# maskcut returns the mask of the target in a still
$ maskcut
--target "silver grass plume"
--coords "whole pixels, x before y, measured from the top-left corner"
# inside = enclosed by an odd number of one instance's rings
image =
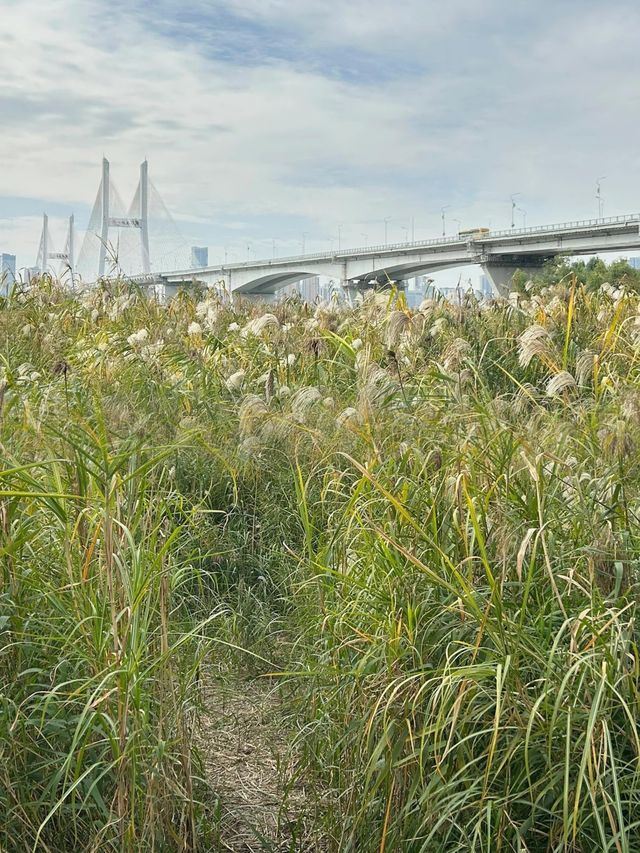
[[[270,369],[267,374],[265,381],[265,399],[268,407],[274,395],[275,387],[275,375],[273,369]]]
[[[270,328],[270,327],[278,329],[280,325],[278,318],[272,313],[266,313],[248,322],[241,331],[241,336],[246,337],[250,334],[258,336],[266,329]]]
[[[249,435],[255,432],[256,425],[263,421],[268,412],[265,401],[260,397],[254,394],[248,394],[243,399],[239,409],[239,422],[241,434],[245,436]]]
[[[552,377],[548,382],[546,390],[547,396],[551,397],[560,395],[564,392],[572,390],[576,388],[576,382],[573,376],[566,370],[562,370]]]
[[[537,324],[529,326],[518,338],[519,356],[519,362],[522,367],[528,367],[534,357],[550,358],[552,344],[550,335],[547,329]]]
[[[609,426],[603,428],[597,433],[603,450],[612,456],[627,457],[634,453],[635,449],[635,443],[629,428],[630,424],[621,418],[613,422],[614,423]]]
[[[349,427],[358,426],[361,422],[360,416],[357,410],[352,407],[347,407],[339,413],[336,419],[337,426]]]
[[[398,389],[398,383],[391,377],[387,371],[375,363],[370,363],[363,372],[363,378],[361,383],[360,394],[361,400],[364,405],[379,405],[383,402],[394,396]]]
[[[292,395],[291,402],[291,410],[295,419],[302,423],[310,409],[317,403],[322,400],[322,395],[318,388],[314,386],[307,386],[299,389]]]
[[[393,347],[397,345],[402,337],[406,334],[410,334],[412,330],[412,316],[408,311],[400,310],[394,310],[388,315],[385,339],[386,347]]]
[[[457,337],[447,346],[443,355],[443,365],[446,370],[455,370],[459,369],[471,352],[471,345],[463,338]]]
[[[589,350],[584,350],[578,357],[576,361],[576,379],[579,385],[586,385],[588,381],[592,376],[596,357],[595,353]]]

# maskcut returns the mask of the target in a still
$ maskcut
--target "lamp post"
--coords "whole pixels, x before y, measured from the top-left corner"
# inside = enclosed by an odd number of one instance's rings
[[[453,218],[453,222],[457,223],[458,229],[458,234],[459,234],[461,226],[461,220],[456,218]]]
[[[383,220],[384,222],[384,242],[385,248],[388,244],[388,224],[391,220],[392,222],[392,217],[388,217]]]
[[[520,192],[511,194],[510,198],[511,202],[511,228],[515,228],[515,213],[517,206],[514,198],[522,194]]]
[[[518,212],[522,213],[523,219],[523,228],[526,228],[527,212],[522,208],[518,208]]]
[[[445,237],[446,235],[446,220],[445,213],[450,207],[450,205],[446,205],[441,208],[442,231],[442,236]]]
[[[368,234],[363,232],[361,232],[361,236],[363,236],[365,241],[365,248],[368,248]]]
[[[596,197],[598,205],[598,219],[603,219],[603,214],[604,206],[601,191],[601,181],[605,179],[607,176],[602,176],[596,179]]]

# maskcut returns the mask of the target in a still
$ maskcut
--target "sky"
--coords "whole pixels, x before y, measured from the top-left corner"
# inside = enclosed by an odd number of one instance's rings
[[[80,230],[85,229],[98,187],[103,155],[122,196],[133,197],[140,160],[148,158],[151,178],[179,228],[184,245],[209,245],[211,262],[290,254],[336,247],[359,246],[384,242],[385,218],[389,242],[437,236],[442,230],[441,207],[446,207],[446,231],[475,226],[509,227],[514,192],[517,225],[587,218],[597,215],[596,180],[601,178],[605,216],[640,211],[640,49],[640,4],[635,0],[394,0],[20,0],[0,0],[0,250],[17,253],[19,267],[35,263],[43,211],[48,211],[54,243],[64,243],[65,217],[74,212]]]

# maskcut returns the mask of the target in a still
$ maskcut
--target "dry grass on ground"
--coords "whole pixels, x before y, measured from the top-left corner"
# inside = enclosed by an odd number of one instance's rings
[[[317,792],[296,773],[296,757],[292,754],[278,686],[265,679],[229,681],[210,677],[204,681],[203,699],[204,709],[201,715],[197,736],[207,782],[214,795],[218,797],[221,816],[221,847],[235,853],[254,853],[258,851],[319,851],[325,849],[317,833],[317,812],[319,806]]]

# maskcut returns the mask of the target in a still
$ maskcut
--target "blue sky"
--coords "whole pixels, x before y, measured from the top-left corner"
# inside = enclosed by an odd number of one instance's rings
[[[16,251],[20,266],[35,261],[42,210],[49,211],[55,242],[63,242],[64,217],[74,210],[80,228],[86,224],[98,185],[101,156],[106,154],[123,197],[134,194],[138,164],[147,155],[153,180],[178,223],[185,242],[209,245],[212,259],[228,256],[271,255],[273,239],[281,255],[299,251],[304,231],[307,251],[327,248],[341,230],[343,245],[381,242],[387,217],[390,239],[403,239],[413,217],[417,237],[439,233],[441,206],[448,205],[449,225],[508,227],[512,192],[530,224],[594,216],[596,211],[595,180],[601,175],[606,215],[640,210],[639,75],[640,4],[623,0],[540,0],[536,3],[501,0],[403,0],[226,0],[132,2],[96,0],[0,0],[0,117],[0,251]]]

